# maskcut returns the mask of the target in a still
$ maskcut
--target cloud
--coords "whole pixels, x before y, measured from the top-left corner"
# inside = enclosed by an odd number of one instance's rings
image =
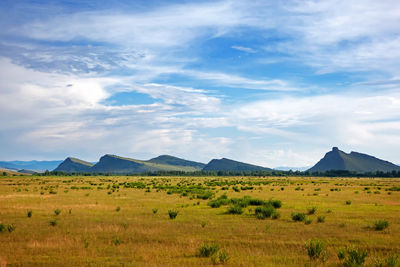
[[[230,48],[237,50],[248,53],[256,53],[257,51],[255,49],[247,47],[239,46],[233,46]]]

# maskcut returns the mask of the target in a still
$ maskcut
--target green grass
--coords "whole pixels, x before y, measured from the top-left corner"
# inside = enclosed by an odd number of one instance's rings
[[[391,195],[366,193],[400,187],[400,179],[337,178],[247,177],[165,177],[89,176],[49,177],[26,176],[0,176],[0,263],[21,266],[118,266],[207,266],[225,263],[230,266],[325,266],[337,266],[341,264],[364,261],[365,266],[373,266],[380,258],[383,263],[391,255],[397,255],[400,250],[400,222],[400,191],[391,190]],[[304,244],[317,237],[323,243],[324,261],[313,263]],[[208,257],[198,257],[201,244],[218,244],[219,251]],[[262,208],[270,205],[276,210],[267,218],[261,221],[255,217],[257,208]],[[383,231],[375,231],[374,222],[388,221],[391,224]],[[304,214],[303,224],[292,221],[292,214]],[[345,256],[340,260],[337,255],[340,248],[355,248],[356,252],[345,249]],[[213,192],[209,199],[196,198],[204,192]],[[168,211],[179,211],[177,218],[171,221]],[[214,209],[209,203],[218,199],[223,203]],[[305,215],[309,207],[319,207],[314,214]],[[241,211],[230,214],[226,211],[232,206]],[[34,214],[27,219],[27,212],[31,209]],[[305,225],[306,218],[312,220],[311,225]],[[327,218],[323,223],[318,223],[321,217]],[[344,205],[351,198],[352,205]],[[319,195],[313,195],[317,187]],[[57,208],[62,212],[55,216]],[[296,186],[305,189],[296,191]],[[7,230],[9,225],[13,227],[12,231]],[[330,191],[333,187],[341,190]],[[362,251],[367,251],[365,258]],[[318,252],[317,246],[313,251]]]

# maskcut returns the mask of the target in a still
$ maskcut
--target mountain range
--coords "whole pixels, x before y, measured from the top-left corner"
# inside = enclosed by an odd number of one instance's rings
[[[105,173],[124,174],[165,171],[180,171],[184,172],[207,171],[249,172],[254,171],[275,171],[273,169],[241,162],[225,158],[219,159],[213,159],[207,164],[188,160],[168,155],[163,155],[147,160],[141,160],[107,154],[100,158],[98,162],[94,163],[71,157],[67,158],[63,161],[0,161],[0,168],[27,173],[34,171],[52,170],[69,173]],[[382,160],[366,154],[356,152],[346,153],[334,146],[331,151],[327,152],[321,160],[306,171],[313,172],[322,172],[334,170],[341,170],[362,173],[381,171],[383,172],[400,171],[400,167],[390,162]],[[289,166],[281,169],[276,167],[275,170],[288,170]],[[302,167],[301,171],[307,170]]]

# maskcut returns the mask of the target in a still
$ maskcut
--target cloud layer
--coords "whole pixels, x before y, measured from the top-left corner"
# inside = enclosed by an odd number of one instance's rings
[[[22,6],[17,3],[0,5],[2,12],[10,9],[9,20],[0,20],[4,32],[0,33],[0,121],[3,126],[0,135],[0,159],[57,159],[72,155],[93,161],[106,152],[141,158],[146,158],[160,154],[170,154],[206,162],[213,157],[226,157],[266,166],[311,166],[332,146],[364,152],[399,163],[400,97],[399,79],[400,45],[400,32],[397,26],[400,16],[400,6],[397,2],[355,1],[302,1],[277,2],[253,1],[219,1],[214,2],[171,3],[160,6],[147,5],[142,9],[116,5],[112,10],[84,8],[78,4],[71,6],[50,6],[33,3]],[[20,18],[20,12],[32,11],[28,17]],[[136,99],[131,104],[123,95]],[[141,100],[140,95],[148,96],[146,101]]]

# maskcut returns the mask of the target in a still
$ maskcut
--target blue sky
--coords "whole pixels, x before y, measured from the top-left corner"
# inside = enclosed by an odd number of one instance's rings
[[[335,145],[345,151],[364,152],[400,164],[400,5],[398,1],[221,1],[39,1],[6,1],[0,2],[0,124],[0,160],[58,159],[73,156],[94,162],[105,152],[142,159],[164,154],[205,162],[213,158],[225,157],[269,167],[284,166],[311,166]]]

